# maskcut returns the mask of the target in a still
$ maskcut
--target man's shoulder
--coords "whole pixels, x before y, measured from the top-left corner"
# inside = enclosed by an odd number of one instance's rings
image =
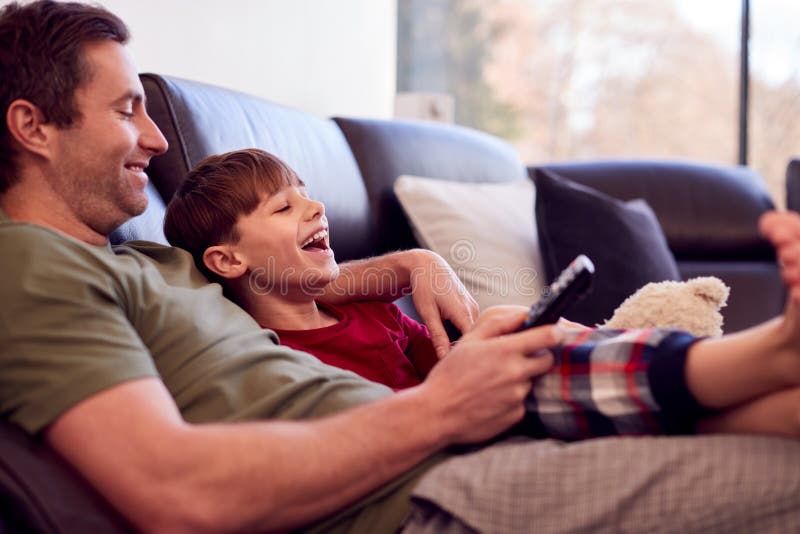
[[[31,264],[39,264],[45,261],[49,264],[57,264],[106,255],[110,256],[109,252],[106,247],[90,245],[46,227],[30,223],[7,222],[0,224],[0,247],[4,252],[6,260],[3,264],[3,270],[7,271],[15,266],[22,268],[29,268]]]
[[[140,240],[132,240],[116,245],[112,245],[111,248],[115,255],[121,256],[128,255],[139,255],[144,256],[158,263],[168,263],[179,260],[182,258],[191,258],[191,255],[185,250],[175,247],[155,242]]]
[[[145,260],[154,266],[160,272],[162,277],[170,284],[188,287],[201,287],[211,284],[195,265],[192,255],[183,249],[154,242],[139,240],[135,241],[128,241],[112,247],[114,254],[118,256],[132,256],[140,260]]]
[[[84,299],[88,295],[102,295],[106,298],[114,298],[121,293],[121,288],[128,287],[138,279],[139,269],[130,261],[121,260],[113,254],[108,246],[91,245],[42,226],[24,223],[0,224],[0,247],[4,256],[0,266],[0,297],[5,303],[5,313],[12,313],[17,306],[25,306],[47,295],[78,300]]]
[[[0,225],[0,248],[4,253],[4,260],[0,266],[3,276],[0,282],[3,286],[26,284],[38,285],[51,283],[110,287],[116,285],[126,286],[137,283],[144,272],[153,272],[152,266],[163,272],[182,272],[181,279],[194,279],[192,272],[194,266],[190,255],[184,251],[156,243],[140,241],[113,247],[109,245],[91,245],[47,227],[29,223],[3,221]],[[196,285],[207,284],[206,280],[200,275]]]

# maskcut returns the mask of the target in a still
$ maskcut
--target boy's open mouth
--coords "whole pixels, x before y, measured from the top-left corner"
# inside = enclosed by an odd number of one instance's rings
[[[308,238],[301,246],[302,249],[307,251],[314,250],[326,250],[329,248],[328,241],[328,229],[323,229],[318,231]]]

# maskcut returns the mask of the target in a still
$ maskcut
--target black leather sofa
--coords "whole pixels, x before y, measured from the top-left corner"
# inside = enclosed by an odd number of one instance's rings
[[[800,159],[796,158],[792,158],[787,166],[786,177],[786,201],[787,209],[795,211],[800,211]]]
[[[417,245],[391,189],[396,176],[407,174],[470,182],[500,182],[520,179],[538,167],[524,167],[509,144],[488,135],[464,128],[425,123],[345,118],[324,119],[240,93],[195,82],[145,73],[142,77],[151,114],[169,141],[170,150],[150,163],[148,193],[152,201],[146,213],[125,224],[112,235],[114,243],[135,238],[165,242],[161,226],[165,205],[186,172],[205,156],[238,148],[259,147],[286,160],[305,179],[313,196],[324,201],[333,230],[331,243],[340,261]],[[730,285],[733,291],[725,315],[727,331],[737,330],[779,314],[785,294],[771,249],[757,235],[756,218],[772,206],[758,176],[748,169],[716,167],[685,162],[609,161],[542,165],[563,176],[621,199],[645,198],[656,213],[683,277],[714,273]],[[63,463],[43,445],[5,422],[0,427],[0,532],[125,532],[127,525]],[[800,204],[800,161],[790,165],[789,206]]]
[[[185,173],[206,155],[253,145],[273,153],[287,161],[309,185],[312,195],[324,202],[333,229],[332,244],[340,261],[417,245],[391,187],[398,176],[406,174],[467,182],[502,182],[516,180],[538,168],[549,169],[569,179],[623,200],[643,198],[653,207],[684,278],[709,274],[721,277],[732,289],[728,307],[723,310],[726,331],[737,331],[780,313],[785,295],[770,246],[758,236],[757,218],[773,206],[758,174],[744,167],[723,167],[676,161],[607,161],[549,164],[525,167],[508,143],[470,129],[429,123],[345,118],[323,119],[230,90],[175,78],[146,74],[142,78],[148,98],[148,108],[172,147],[166,154],[153,160],[148,171],[152,179],[151,206],[144,215],[127,224],[114,237],[115,241],[143,237],[164,241],[160,226],[164,208]]]

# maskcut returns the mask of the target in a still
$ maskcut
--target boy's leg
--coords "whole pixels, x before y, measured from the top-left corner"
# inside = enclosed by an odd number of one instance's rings
[[[771,434],[789,437],[800,438],[800,388],[794,388],[784,390],[764,396],[701,421],[697,425],[698,433],[748,433]]]
[[[663,431],[674,433],[690,431],[698,420],[709,416],[709,411],[732,408],[781,390],[800,386],[800,315],[795,307],[800,300],[800,215],[783,213],[769,213],[761,222],[762,232],[775,246],[781,261],[782,273],[792,296],[782,317],[737,334],[698,342],[685,335],[663,331],[631,331],[627,332],[577,329],[569,329],[564,347],[554,348],[555,364],[551,371],[537,380],[527,403],[533,428],[537,431],[543,429],[553,437],[581,438],[618,433],[640,434],[658,432],[658,425],[652,424],[656,412]],[[725,424],[738,425],[750,419],[749,413],[774,413],[771,407],[778,406],[787,425],[797,419],[781,402],[792,395],[782,395],[730,415]]]
[[[791,395],[779,395],[743,409],[742,404],[792,388],[800,388],[800,329],[796,327],[794,306],[789,306],[784,318],[774,320],[736,335],[699,341],[685,333],[658,329],[625,331],[572,329],[565,335],[565,345],[553,349],[555,365],[549,372],[537,379],[526,404],[529,413],[522,427],[527,434],[565,439],[578,439],[619,434],[693,433],[696,424],[721,410],[736,408],[735,412],[705,425],[705,431],[742,431],[793,434],[800,406]],[[761,414],[781,419],[768,424],[757,422]]]
[[[519,431],[538,437],[546,436],[570,440],[613,435],[635,435],[692,432],[697,421],[711,413],[697,402],[686,386],[684,371],[688,348],[698,340],[688,334],[667,329],[619,330],[574,328],[565,330],[562,345],[551,350],[555,363],[551,370],[536,379],[526,403],[528,413]]]
[[[711,409],[727,409],[770,393],[800,385],[800,325],[794,304],[790,301],[783,316],[744,331],[714,339],[701,340],[691,347],[687,356],[685,374],[687,386],[699,403]]]

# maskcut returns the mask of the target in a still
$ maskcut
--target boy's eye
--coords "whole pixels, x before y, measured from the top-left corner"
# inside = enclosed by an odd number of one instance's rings
[[[275,210],[275,213],[284,212],[289,210],[290,208],[289,204],[287,204]]]

